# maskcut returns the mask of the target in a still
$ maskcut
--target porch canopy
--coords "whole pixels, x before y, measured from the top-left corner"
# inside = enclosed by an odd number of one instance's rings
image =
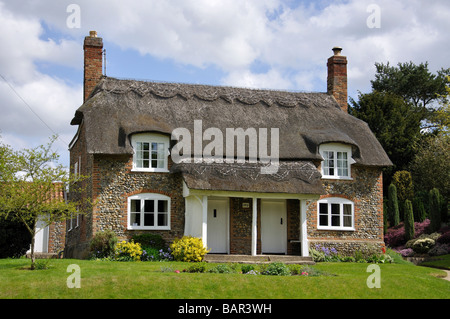
[[[243,163],[186,163],[172,164],[171,173],[181,173],[188,189],[199,190],[251,192],[263,193],[313,194],[320,195],[325,194],[321,181],[321,174],[313,164],[309,161],[284,162],[284,161],[277,164],[277,169],[275,173],[271,174],[263,174],[261,170],[265,165],[260,163],[251,163],[247,162]]]
[[[308,250],[306,220],[306,200],[317,200],[324,192],[321,180],[321,175],[312,162],[306,161],[287,162],[281,161],[275,174],[262,174],[261,168],[265,165],[258,163],[184,163],[174,164],[171,168],[171,173],[181,173],[184,181],[184,195],[186,199],[185,233],[201,237],[205,246],[207,246],[208,220],[208,198],[225,197],[237,197],[252,198],[253,202],[252,209],[252,256],[257,254],[257,198],[288,199],[300,199],[300,239],[302,256],[308,256]]]

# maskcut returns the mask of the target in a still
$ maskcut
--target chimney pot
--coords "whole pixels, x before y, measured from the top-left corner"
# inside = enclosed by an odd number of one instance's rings
[[[339,56],[341,55],[342,47],[333,47],[333,49],[332,49],[334,53],[335,56]]]
[[[91,37],[97,37],[97,32],[95,31],[91,31],[89,32],[90,36]]]

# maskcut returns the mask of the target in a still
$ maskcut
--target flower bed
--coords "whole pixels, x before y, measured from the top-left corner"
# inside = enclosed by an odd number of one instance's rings
[[[252,264],[245,264],[241,265],[237,264],[223,264],[213,265],[208,268],[208,264],[204,262],[194,263],[188,267],[183,269],[176,269],[166,266],[161,267],[161,272],[171,272],[179,274],[184,273],[211,273],[234,274],[252,275],[273,276],[302,276],[306,277],[325,276],[336,276],[334,275],[317,269],[309,265],[296,265],[298,264],[289,265],[279,262],[274,262],[267,264],[256,265]]]
[[[448,254],[450,254],[450,226],[443,226],[438,232],[432,233],[428,233],[430,222],[429,218],[421,223],[415,222],[415,234],[414,239],[407,241],[405,235],[404,223],[401,223],[394,227],[388,229],[384,239],[386,244],[404,257],[415,257],[438,256]]]

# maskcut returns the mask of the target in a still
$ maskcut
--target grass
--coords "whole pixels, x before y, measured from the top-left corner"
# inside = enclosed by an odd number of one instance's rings
[[[431,259],[425,262],[421,263],[421,265],[425,266],[438,268],[443,269],[450,270],[450,254],[446,254],[448,255],[438,256],[432,257]]]
[[[177,262],[122,262],[54,259],[49,261],[47,269],[29,271],[30,260],[24,259],[1,259],[0,264],[0,299],[7,299],[118,299],[296,299],[327,299],[331,298],[348,299],[449,299],[450,282],[442,279],[445,274],[442,270],[405,264],[380,264],[381,276],[381,288],[368,288],[366,282],[371,273],[366,272],[369,264],[351,263],[318,263],[313,267],[320,272],[334,275],[310,276],[274,276],[210,273],[175,273],[175,270],[184,270],[192,264]],[[81,270],[81,288],[67,288],[67,278],[72,274],[66,271],[69,264],[77,264]],[[207,264],[208,269],[214,267],[214,264]]]

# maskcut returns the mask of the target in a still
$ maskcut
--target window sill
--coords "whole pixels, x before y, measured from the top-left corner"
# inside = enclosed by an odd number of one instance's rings
[[[330,227],[318,226],[317,229],[320,230],[324,230],[341,231],[355,231],[355,228],[351,227],[353,228],[350,228],[346,227],[348,228],[336,227]]]
[[[127,230],[170,230],[170,226],[153,227],[149,226],[129,226],[128,225]]]
[[[167,173],[171,172],[167,169],[152,169],[138,168],[135,168],[131,169],[131,172],[138,172],[155,173]]]
[[[351,177],[344,177],[328,176],[322,176],[323,181],[324,179],[335,180],[351,181],[354,179]]]

